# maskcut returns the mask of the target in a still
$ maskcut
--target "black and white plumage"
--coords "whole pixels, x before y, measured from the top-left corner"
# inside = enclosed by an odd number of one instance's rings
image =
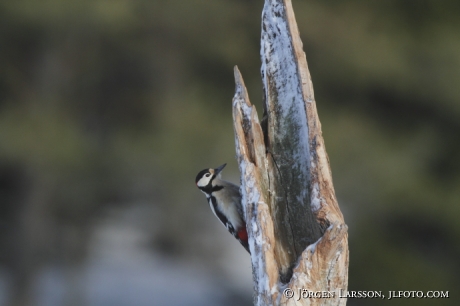
[[[227,164],[224,164],[217,168],[205,169],[199,172],[196,178],[196,185],[206,196],[208,202],[214,214],[223,224],[232,235],[242,244],[245,249],[249,252],[248,239],[241,200],[241,194],[238,186],[232,183],[225,181],[220,178],[220,173]]]

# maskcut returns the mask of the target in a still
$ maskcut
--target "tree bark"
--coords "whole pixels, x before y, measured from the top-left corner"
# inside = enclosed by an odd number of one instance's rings
[[[236,149],[242,184],[241,189],[249,238],[255,288],[255,305],[346,305],[346,298],[339,298],[339,291],[347,289],[348,275],[348,243],[347,228],[335,196],[329,163],[322,136],[311,79],[290,0],[266,0],[262,15],[262,35],[261,42],[262,74],[264,89],[264,116],[260,124],[255,107],[251,104],[240,71],[235,67],[236,92],[233,101],[233,111]],[[330,291],[327,298],[312,297],[311,292]],[[282,292],[287,289],[293,290],[296,296],[289,298]]]

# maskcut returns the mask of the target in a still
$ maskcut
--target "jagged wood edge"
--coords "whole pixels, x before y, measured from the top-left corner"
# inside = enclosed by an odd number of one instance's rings
[[[278,262],[282,282],[287,283],[292,275],[292,269],[303,251],[307,246],[317,241],[323,234],[327,226],[322,226],[317,220],[311,207],[310,168],[309,158],[310,152],[309,132],[301,79],[298,73],[298,61],[293,51],[291,34],[287,20],[286,8],[282,0],[269,0],[265,2],[262,15],[261,50],[262,65],[261,70],[264,92],[264,118],[262,122],[265,135],[266,144],[270,165],[267,170],[270,180],[270,191],[268,202],[272,214],[277,242],[275,252]]]
[[[274,255],[275,242],[272,218],[265,198],[267,186],[265,148],[262,131],[255,108],[250,102],[244,82],[238,69],[235,65],[234,73],[236,86],[235,95],[233,99],[233,114],[236,150],[241,177],[241,192],[243,196],[243,204],[247,226],[253,271],[255,298],[255,305],[276,305],[279,295],[272,293],[272,288],[277,288],[278,276],[278,267]]]
[[[348,256],[347,229],[335,197],[329,163],[321,134],[321,128],[316,109],[311,80],[290,1],[286,0],[286,15],[289,22],[294,49],[299,65],[299,74],[302,78],[302,88],[306,105],[310,136],[311,159],[314,164],[311,168],[312,184],[318,184],[318,192],[310,195],[320,201],[320,208],[317,213],[317,219],[330,225],[322,238],[316,243],[310,246],[303,252],[298,265],[294,270],[294,275],[287,287],[294,288],[307,288],[311,290],[334,290],[347,288]],[[267,162],[260,153],[263,148],[263,137],[254,107],[250,103],[240,73],[235,69],[236,92],[233,104],[233,109],[235,128],[235,138],[242,180],[242,192],[250,197],[244,200],[252,257],[256,296],[256,305],[272,305],[280,303],[284,305],[290,305],[294,300],[287,300],[281,297],[277,284],[278,274],[273,249],[274,240],[273,225],[264,196],[264,186],[266,179],[263,175]],[[345,305],[346,299],[337,300],[337,295],[335,299],[321,300],[302,300],[304,305]],[[338,276],[331,278],[311,278],[315,276],[322,276],[327,271],[327,275]]]
[[[303,252],[298,265],[294,270],[294,274],[288,287],[293,288],[309,288],[309,290],[330,290],[336,293],[334,298],[310,300],[306,305],[346,305],[346,299],[338,297],[338,289],[346,290],[348,286],[348,267],[349,261],[347,229],[335,195],[329,161],[322,136],[321,125],[317,111],[312,81],[294,13],[291,0],[283,0],[285,7],[286,17],[291,36],[294,56],[297,60],[298,75],[301,77],[302,91],[306,108],[310,147],[310,159],[311,163],[310,174],[311,202],[319,201],[320,207],[316,214],[317,219],[323,226],[330,225],[322,238],[315,244],[310,246]],[[293,299],[287,300],[282,297],[281,304],[292,305]]]

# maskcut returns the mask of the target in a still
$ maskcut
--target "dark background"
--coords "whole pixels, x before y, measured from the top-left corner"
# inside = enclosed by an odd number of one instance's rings
[[[228,163],[223,177],[238,183],[230,102],[234,92],[233,65],[240,66],[252,99],[260,113],[262,92],[259,55],[261,0],[92,0],[64,1],[0,0],[0,305],[121,305],[252,305],[252,280],[249,256],[215,219],[202,195],[193,184],[199,170]],[[456,0],[388,0],[384,1],[292,0],[314,84],[316,100],[339,203],[349,227],[350,257],[349,290],[449,290],[450,299],[349,300],[347,305],[457,305],[460,282],[460,89],[460,2]]]

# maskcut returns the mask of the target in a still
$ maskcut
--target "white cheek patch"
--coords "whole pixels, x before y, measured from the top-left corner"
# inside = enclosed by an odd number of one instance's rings
[[[197,183],[198,188],[199,187],[203,187],[207,186],[211,177],[212,176],[208,177],[204,177],[206,176],[202,177]]]

